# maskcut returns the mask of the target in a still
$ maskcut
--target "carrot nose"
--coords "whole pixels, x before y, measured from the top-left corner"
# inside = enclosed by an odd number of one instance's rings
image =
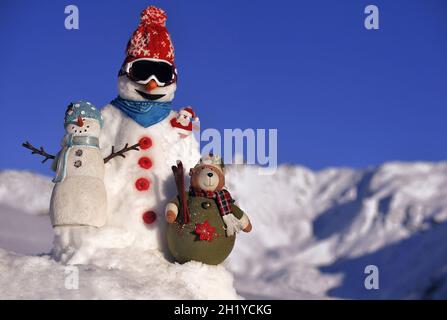
[[[81,116],[78,116],[77,120],[77,124],[79,127],[83,127],[84,123],[84,122]]]
[[[145,89],[148,91],[150,91],[158,87],[158,85],[156,81],[152,79],[153,80],[151,80],[145,85]]]

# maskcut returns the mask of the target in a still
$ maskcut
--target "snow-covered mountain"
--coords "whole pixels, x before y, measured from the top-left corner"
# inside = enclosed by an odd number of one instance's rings
[[[248,168],[232,171],[228,180],[245,209],[251,214],[254,228],[258,230],[252,237],[241,237],[229,265],[236,277],[237,288],[242,295],[247,296],[261,292],[273,297],[294,298],[296,292],[307,292],[314,295],[342,298],[447,298],[447,251],[443,245],[447,239],[447,162],[437,163],[388,163],[376,168],[370,168],[365,170],[331,169],[315,172],[297,166],[281,167],[275,176],[258,176],[256,168]],[[364,286],[365,275],[364,270],[367,265],[375,265],[379,268],[380,290],[366,290]],[[245,290],[243,283],[254,283],[256,287]]]
[[[252,233],[239,235],[234,251],[224,266],[211,267],[193,263],[181,266],[172,264],[156,254],[142,256],[137,252],[98,253],[94,266],[83,266],[80,271],[80,277],[89,280],[75,292],[59,289],[64,267],[45,256],[23,256],[50,251],[52,232],[46,213],[52,186],[49,178],[25,172],[7,171],[0,172],[0,249],[0,276],[1,298],[238,298],[231,285],[232,280],[225,267],[234,275],[234,285],[239,295],[248,298],[282,298],[293,299],[334,298],[363,298],[367,299],[388,298],[447,298],[447,251],[443,245],[447,238],[447,162],[435,163],[400,163],[394,162],[363,170],[332,168],[316,172],[299,166],[282,166],[272,175],[259,175],[257,167],[247,166],[229,168],[227,180],[233,196],[250,217],[254,228]],[[364,285],[366,265],[376,265],[379,269],[379,290],[366,290]],[[22,290],[21,285],[26,285],[27,290]]]

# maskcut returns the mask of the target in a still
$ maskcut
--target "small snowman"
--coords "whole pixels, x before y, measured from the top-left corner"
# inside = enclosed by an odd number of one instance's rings
[[[50,206],[50,215],[53,227],[72,225],[102,227],[106,222],[107,208],[106,193],[104,183],[104,162],[99,149],[99,136],[103,123],[100,112],[89,102],[80,101],[70,105],[66,111],[64,124],[66,133],[61,143],[62,148],[53,163],[53,168],[56,172],[56,177],[52,180],[55,184],[52,195]]]
[[[128,143],[121,151],[115,152],[113,147],[110,155],[103,160],[99,146],[99,137],[103,124],[103,120],[100,112],[91,102],[79,101],[69,105],[65,114],[64,125],[66,132],[61,143],[61,150],[54,156],[46,153],[43,148],[37,149],[27,142],[22,145],[31,150],[33,154],[39,154],[45,157],[44,162],[49,159],[54,159],[52,167],[56,174],[53,180],[55,184],[50,201],[50,216],[56,237],[55,244],[56,258],[64,260],[63,255],[67,255],[67,248],[78,248],[86,235],[96,229],[105,226],[107,218],[107,198],[104,180],[105,163],[117,156],[125,157],[124,153],[131,150],[139,151],[139,143],[128,147]]]

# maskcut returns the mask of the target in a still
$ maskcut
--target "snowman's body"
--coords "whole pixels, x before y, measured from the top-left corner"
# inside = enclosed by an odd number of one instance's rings
[[[66,176],[63,181],[55,184],[52,195],[50,206],[50,213],[51,221],[54,227],[65,226],[87,226],[102,227],[106,222],[106,215],[107,209],[106,192],[104,184],[104,163],[103,158],[99,149],[94,147],[89,146],[75,145],[68,150],[66,169]]]
[[[140,145],[140,151],[129,153],[125,159],[119,158],[110,163],[106,163],[105,182],[108,198],[108,214],[107,225],[122,230],[132,238],[131,245],[147,249],[158,249],[162,251],[166,251],[164,208],[168,200],[177,193],[171,168],[180,159],[184,162],[186,167],[192,167],[200,157],[198,143],[193,135],[185,139],[181,139],[178,134],[171,126],[170,120],[177,115],[173,111],[163,120],[146,128],[140,125],[114,106],[109,104],[102,109],[102,113],[104,120],[104,128],[101,134],[101,150],[106,153],[114,145],[118,148],[128,143],[132,144],[145,139],[151,143],[147,145]],[[149,184],[138,185],[139,181],[147,181]]]

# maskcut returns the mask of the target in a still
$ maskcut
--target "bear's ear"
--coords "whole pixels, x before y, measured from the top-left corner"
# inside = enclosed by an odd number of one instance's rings
[[[194,172],[193,168],[191,168],[190,167],[189,176],[193,177],[192,176]]]

